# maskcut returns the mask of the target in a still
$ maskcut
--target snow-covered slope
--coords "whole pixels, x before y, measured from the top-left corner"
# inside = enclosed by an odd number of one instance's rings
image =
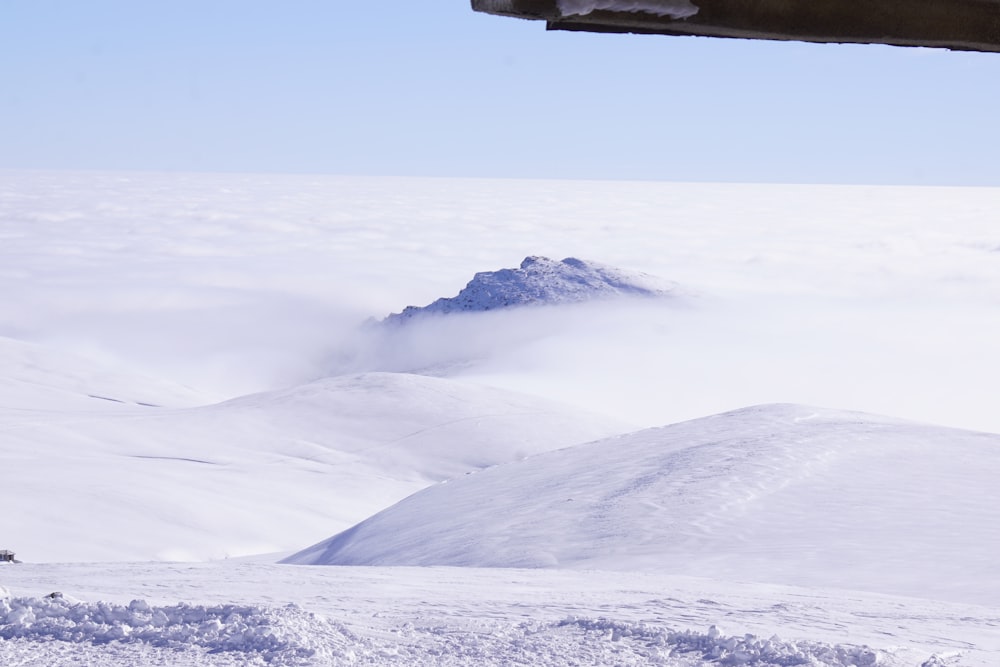
[[[572,258],[556,261],[545,257],[529,256],[524,259],[519,268],[476,273],[473,279],[455,297],[438,299],[425,307],[409,306],[400,313],[394,313],[386,318],[384,322],[399,322],[421,315],[461,312],[479,312],[526,305],[553,305],[619,297],[668,297],[677,295],[677,284],[646,274],[627,271],[600,263]]]
[[[868,415],[789,405],[771,405],[746,409],[552,452],[427,489],[349,530],[291,557],[287,562],[316,564],[441,565],[492,567],[654,568],[681,574],[847,588],[967,600],[995,600],[1000,593],[995,547],[1000,538],[1000,436],[927,426]]]
[[[3,548],[13,548],[25,562],[60,560],[198,559],[287,550],[321,537],[333,523],[346,527],[435,481],[542,451],[606,436],[625,427],[620,423],[524,395],[442,379],[401,374],[376,373],[326,379],[295,388],[249,396],[202,408],[174,409],[133,406],[93,399],[95,411],[0,408],[0,487],[10,502],[2,517]]]

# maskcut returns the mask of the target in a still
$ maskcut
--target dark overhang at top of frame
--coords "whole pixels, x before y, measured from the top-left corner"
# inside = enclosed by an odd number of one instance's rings
[[[549,30],[686,35],[834,43],[853,43],[935,47],[958,50],[1000,52],[1000,0],[472,0],[473,10],[493,14],[545,21]]]

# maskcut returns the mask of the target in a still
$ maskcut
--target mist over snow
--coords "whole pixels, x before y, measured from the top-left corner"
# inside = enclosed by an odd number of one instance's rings
[[[0,182],[0,335],[51,346],[120,370],[140,372],[219,399],[312,381],[331,372],[452,367],[466,379],[541,394],[651,426],[759,403],[788,401],[864,410],[962,427],[1000,431],[990,389],[1000,370],[998,298],[1000,234],[996,222],[1000,193],[996,189],[411,179],[308,176],[62,173],[5,171]],[[430,325],[412,341],[386,347],[356,332],[360,322],[455,294],[478,272],[515,265],[530,255],[579,258],[662,277],[699,295],[686,309],[574,310],[565,318],[544,313],[470,318],[450,333]]]
[[[371,320],[342,345],[331,361],[330,371],[381,370],[439,375],[456,375],[470,373],[500,356],[507,365],[519,367],[530,361],[530,347],[546,340],[570,341],[576,335],[608,334],[605,323],[637,320],[647,325],[649,316],[669,317],[671,311],[686,307],[692,297],[676,284],[658,277],[572,257],[559,261],[534,256],[525,258],[518,268],[477,273],[455,297],[442,297],[423,307],[410,306],[379,321]]]

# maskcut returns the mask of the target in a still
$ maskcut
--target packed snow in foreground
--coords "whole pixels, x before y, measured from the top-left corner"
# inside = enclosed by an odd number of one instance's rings
[[[123,564],[113,569],[101,564],[24,566],[12,575],[12,586],[28,593],[0,603],[9,620],[0,624],[0,664],[26,666],[85,664],[101,667],[148,664],[224,666],[237,665],[661,665],[672,667],[724,665],[840,667],[892,667],[991,666],[1000,654],[1000,634],[996,610],[968,605],[831,590],[793,588],[686,578],[660,574],[430,568],[315,568],[222,562],[201,565]],[[47,598],[43,592],[58,586],[64,597]],[[178,604],[169,600],[181,593],[194,602]],[[73,601],[73,597],[106,602]]]
[[[787,642],[776,636],[762,638],[749,634],[738,637],[725,636],[713,625],[707,632],[675,631],[661,626],[572,617],[553,623],[526,622],[505,626],[498,623],[474,633],[442,628],[411,629],[403,641],[389,642],[360,637],[343,625],[306,612],[293,605],[280,608],[228,605],[209,607],[188,604],[156,608],[136,599],[127,605],[74,603],[57,600],[18,598],[0,602],[0,615],[6,612],[7,622],[0,627],[0,638],[12,643],[0,646],[4,664],[24,664],[18,653],[30,651],[32,664],[51,664],[70,648],[79,655],[78,645],[115,645],[112,652],[81,651],[94,656],[92,664],[113,664],[122,659],[128,664],[140,657],[146,665],[160,659],[176,665],[185,659],[176,653],[186,653],[200,662],[215,653],[224,655],[211,663],[283,665],[374,663],[391,665],[506,664],[513,658],[524,664],[562,664],[567,658],[574,663],[633,665],[693,665],[715,662],[731,665],[828,665],[832,667],[865,667],[885,663],[879,651],[866,647],[831,645],[811,641]]]

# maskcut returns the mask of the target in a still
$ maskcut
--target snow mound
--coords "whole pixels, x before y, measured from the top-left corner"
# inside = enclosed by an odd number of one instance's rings
[[[478,273],[456,297],[439,299],[424,307],[409,306],[401,312],[389,315],[383,322],[402,322],[421,315],[478,312],[528,305],[554,305],[620,297],[671,297],[677,294],[677,284],[639,272],[630,272],[603,264],[572,258],[556,261],[545,257],[529,256],[523,260],[519,268]]]
[[[290,557],[287,562],[304,564],[505,567],[565,567],[599,569],[657,569],[677,574],[813,586],[850,588],[963,601],[996,599],[1000,592],[1000,566],[993,555],[1000,538],[1000,436],[923,425],[869,415],[789,405],[754,407],[551,452],[428,488],[344,532]]]
[[[211,653],[229,652],[246,654],[255,660],[271,665],[296,665],[312,659],[338,657],[338,648],[347,644],[353,636],[345,628],[291,605],[275,608],[265,606],[228,604],[215,606],[184,604],[154,607],[141,600],[122,605],[106,602],[86,603],[73,601],[55,594],[45,598],[14,598],[0,601],[0,639],[9,640],[55,641],[97,645],[113,643],[139,643],[161,648],[187,650],[196,647]]]

